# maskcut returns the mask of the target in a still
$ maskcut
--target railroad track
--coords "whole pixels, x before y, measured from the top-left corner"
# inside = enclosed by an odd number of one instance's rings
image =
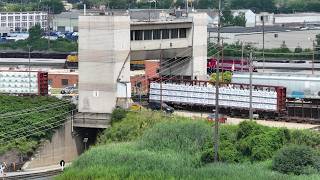
[[[20,174],[12,175],[6,177],[0,178],[0,180],[48,180],[53,179],[54,176],[56,176],[62,172],[60,169],[56,169],[58,170],[53,170],[38,172],[29,172],[31,173],[24,172]]]

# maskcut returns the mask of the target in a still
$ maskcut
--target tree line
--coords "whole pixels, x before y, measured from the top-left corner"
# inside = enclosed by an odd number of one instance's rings
[[[311,11],[320,12],[320,0],[223,0],[224,7],[234,9],[250,9],[256,13],[262,12],[285,13],[289,13]],[[112,9],[144,8],[154,7],[158,8],[165,9],[176,7],[185,8],[185,0],[144,0],[140,1],[128,0],[87,0],[85,2],[88,7],[103,5]],[[191,1],[189,0],[188,6],[197,9],[209,9],[218,8],[218,0],[197,0]],[[77,3],[77,0],[69,0],[70,3]],[[81,5],[77,7],[81,8]]]
[[[227,9],[250,9],[256,13],[262,12],[285,13],[306,12],[311,11],[316,12],[320,12],[320,0],[224,0],[222,8]],[[133,9],[140,8],[138,9],[156,8],[160,9],[177,8],[177,7],[184,8],[186,4],[184,0],[139,0],[141,1],[133,0],[87,0],[83,1],[77,0],[68,0],[68,2],[74,4],[74,7],[78,9],[83,9],[83,4],[87,4],[87,8],[98,7],[101,5],[103,5],[111,9]],[[65,10],[61,0],[44,0],[40,1],[36,0],[5,0],[0,2],[0,11],[23,11],[44,10],[48,10],[50,7],[50,11],[56,14],[60,13]],[[188,0],[188,6],[197,9],[218,9],[218,0]]]

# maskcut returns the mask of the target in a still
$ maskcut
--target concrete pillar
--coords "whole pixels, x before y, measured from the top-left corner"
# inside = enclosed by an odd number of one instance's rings
[[[192,75],[195,80],[195,76],[198,80],[206,80],[207,76],[207,26],[208,22],[207,15],[206,13],[192,13],[188,15],[193,18],[193,26],[192,31],[193,37],[192,35],[193,41],[192,39],[193,43],[192,57],[193,55],[192,64]]]
[[[79,112],[98,113],[111,113],[116,104],[117,98],[117,81],[118,75],[130,51],[130,16],[104,16],[80,16],[79,19]],[[124,68],[120,77],[121,82],[130,82],[130,59],[125,64]]]

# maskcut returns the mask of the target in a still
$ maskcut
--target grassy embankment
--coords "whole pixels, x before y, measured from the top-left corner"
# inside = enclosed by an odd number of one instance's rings
[[[65,118],[72,107],[69,103],[53,97],[26,97],[12,96],[0,95],[0,155],[10,150],[16,150],[22,154],[20,155],[26,155],[34,150],[39,144],[41,140],[50,138],[54,129],[60,126],[65,120]]]
[[[56,179],[127,179],[217,179],[221,180],[246,179],[250,180],[253,179],[266,180],[275,179],[279,180],[294,179],[300,180],[305,179],[320,179],[320,174],[315,174],[303,175],[299,176],[282,174],[271,169],[271,159],[277,150],[288,144],[304,144],[312,147],[316,149],[320,144],[320,136],[318,132],[291,130],[280,128],[272,128],[259,125],[253,122],[243,122],[238,126],[222,125],[220,129],[220,149],[219,158],[222,163],[216,164],[212,163],[213,159],[212,154],[213,140],[212,124],[201,119],[193,120],[184,117],[168,116],[156,112],[144,111],[141,113],[129,112],[123,119],[121,113],[114,116],[112,128],[108,129],[99,137],[97,145],[89,150],[79,158],[61,175]]]

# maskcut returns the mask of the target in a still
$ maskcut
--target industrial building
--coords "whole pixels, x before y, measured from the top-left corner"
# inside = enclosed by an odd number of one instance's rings
[[[160,60],[161,67],[159,71],[160,74],[170,76],[186,76],[193,79],[205,79],[207,76],[206,72],[207,50],[207,15],[204,13],[191,13],[187,16],[171,17],[162,17],[148,21],[136,19],[132,19],[127,15],[94,15],[80,16],[79,21],[79,103],[78,110],[82,113],[79,117],[75,119],[75,126],[88,127],[94,127],[107,128],[108,116],[117,105],[126,106],[131,95],[131,88],[129,68],[130,60]],[[168,68],[162,67],[169,64]]]
[[[54,31],[67,32],[67,31],[72,32],[78,32],[78,19],[81,14],[82,14],[81,11],[77,10],[71,10],[69,11],[60,13],[60,14],[55,15],[52,22]]]
[[[320,13],[308,12],[303,13],[283,14],[277,14],[264,12],[260,12],[262,13],[256,14],[256,26],[261,26],[263,25],[261,17],[264,17],[264,24],[268,26],[278,25],[283,26],[304,26],[312,24],[315,25],[320,25]]]
[[[234,16],[238,16],[242,13],[244,14],[246,21],[245,27],[255,27],[256,25],[256,14],[249,9],[239,9],[237,10],[231,10],[231,14]],[[197,9],[196,12],[203,12],[207,13],[208,17],[208,21],[209,26],[207,27],[217,27],[218,25],[218,10],[214,9]]]
[[[277,26],[267,26],[264,28],[265,34],[265,48],[269,49],[272,48],[280,48],[282,44],[285,44],[289,49],[293,50],[299,46],[303,48],[307,48],[312,49],[313,47],[313,40],[315,40],[316,35],[320,33],[320,30],[302,30],[299,28],[292,28]],[[263,48],[263,30],[261,26],[259,27],[248,28],[244,27],[223,27],[221,31],[221,36],[224,40],[225,43],[232,44],[237,42],[241,43],[242,42],[250,43],[254,46],[259,48]],[[216,42],[217,32],[217,28],[208,28],[208,36],[211,42]]]
[[[52,89],[53,88],[62,88],[70,86],[77,86],[78,84],[78,72],[71,72],[67,70],[49,70],[48,73],[48,85],[50,85]]]
[[[25,32],[35,25],[38,24],[42,27],[40,28],[46,29],[47,27],[48,12],[36,11],[31,11],[29,12],[1,12],[0,15],[1,24],[1,28],[9,28],[11,32]]]

